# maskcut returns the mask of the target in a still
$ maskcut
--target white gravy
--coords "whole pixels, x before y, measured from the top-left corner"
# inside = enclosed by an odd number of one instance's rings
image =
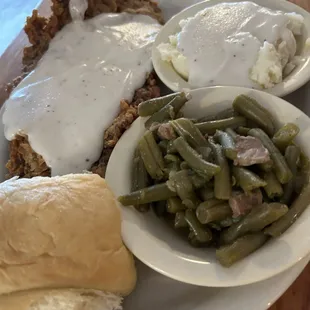
[[[135,90],[144,84],[147,74],[152,70],[151,57],[151,48],[155,37],[161,26],[153,19],[147,16],[126,14],[103,14],[86,21],[82,20],[86,9],[85,0],[75,0],[70,2],[70,8],[74,21],[63,28],[50,43],[50,47],[39,62],[35,70],[24,79],[13,92],[6,103],[3,118],[6,139],[11,140],[18,134],[27,135],[30,143],[35,152],[43,156],[47,164],[51,169],[53,176],[79,172],[89,169],[92,163],[98,159],[102,150],[103,142],[103,133],[117,115],[121,98],[131,100]]]
[[[265,40],[270,43],[275,44],[288,24],[289,20],[283,12],[275,11],[259,6],[251,2],[241,2],[237,3],[223,3],[207,8],[199,13],[188,21],[178,36],[178,50],[188,59],[189,77],[189,84],[195,87],[199,87],[215,85],[231,85],[233,80],[235,85],[240,85],[250,87],[258,87],[249,78],[249,72],[255,63],[260,48]]]

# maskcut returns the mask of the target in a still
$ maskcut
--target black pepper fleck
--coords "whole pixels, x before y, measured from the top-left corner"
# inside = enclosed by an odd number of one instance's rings
[[[90,161],[87,157],[86,160],[86,162],[89,162]]]
[[[236,57],[235,53],[233,56],[234,57]]]

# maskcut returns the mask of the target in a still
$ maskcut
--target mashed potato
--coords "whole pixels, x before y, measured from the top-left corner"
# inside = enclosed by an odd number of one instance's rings
[[[169,37],[169,43],[162,43],[158,47],[162,60],[172,63],[173,67],[181,77],[188,81],[193,88],[216,85],[229,85],[244,86],[256,88],[270,88],[282,81],[284,77],[292,72],[298,63],[296,38],[302,34],[304,19],[301,15],[294,13],[286,13],[278,11],[273,11],[250,2],[241,2],[237,3],[224,3],[213,6],[199,12],[193,17],[180,21],[181,32]]]

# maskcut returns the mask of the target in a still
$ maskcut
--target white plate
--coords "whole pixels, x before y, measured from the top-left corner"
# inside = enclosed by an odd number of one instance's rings
[[[299,275],[308,263],[309,258],[305,258],[290,269],[277,276],[265,281],[255,284],[240,287],[230,288],[207,288],[186,284],[173,280],[154,271],[142,263],[137,261],[138,277],[138,282],[135,290],[124,302],[124,310],[192,310],[250,310],[265,310],[280,297]],[[4,176],[6,172],[5,167],[8,157],[8,144],[4,137],[4,128],[0,125],[0,181],[4,180]],[[2,118],[3,108],[0,112],[0,118]]]
[[[124,310],[200,310],[263,310],[267,309],[277,300],[296,278],[307,264],[310,258],[307,258],[298,263],[297,265],[281,274],[270,279],[254,284],[245,286],[230,288],[208,288],[191,285],[178,282],[163,276],[155,272],[141,263],[138,264],[138,284],[136,289],[125,301],[124,306]],[[299,309],[290,309],[293,310],[301,310]]]
[[[170,279],[152,270],[140,262],[138,264],[138,282],[136,290],[125,301],[124,306],[124,310],[140,310],[144,309],[153,310],[206,310],[210,309],[215,310],[265,310],[283,294],[286,289],[290,286],[304,268],[309,260],[308,258],[301,261],[292,268],[277,276],[265,281],[256,284],[233,288],[222,289],[212,288],[205,288],[184,284]],[[199,0],[159,0],[159,3],[167,19],[181,10],[190,5],[199,2]],[[289,101],[293,102],[310,115],[310,107],[306,103],[306,98],[310,103],[310,84],[287,97]],[[0,180],[4,179],[5,170],[4,166],[8,158],[7,143],[4,138],[3,126],[0,126]],[[2,111],[0,111],[0,117],[2,117]]]
[[[157,271],[174,279],[191,284],[213,287],[230,287],[244,285],[264,280],[282,272],[292,266],[310,252],[310,236],[308,236],[308,229],[310,225],[310,208],[308,208],[295,224],[280,237],[271,240],[260,249],[251,255],[227,269],[223,267],[216,261],[214,249],[197,249],[191,247],[168,227],[163,221],[155,216],[153,212],[143,214],[135,211],[133,207],[123,207],[120,204],[123,218],[122,233],[124,241],[127,246],[138,259]],[[298,144],[302,146],[304,152],[310,157],[310,119],[302,112],[284,100],[264,92],[244,88],[223,86],[221,87],[203,88],[191,91],[192,98],[182,110],[185,116],[191,118],[198,118],[204,115],[212,114],[230,107],[233,99],[240,94],[246,94],[255,99],[272,113],[280,124],[291,122],[296,123],[300,128],[300,133],[297,140]],[[131,180],[132,158],[139,139],[145,132],[144,123],[147,118],[138,118],[122,137],[115,147],[109,161],[106,173],[106,179],[116,196],[126,194],[131,191]],[[298,236],[304,236],[301,240]]]
[[[165,43],[169,42],[169,36],[180,31],[179,21],[183,19],[194,16],[198,12],[203,9],[222,2],[241,2],[245,0],[228,0],[224,1],[220,0],[211,0],[196,4],[184,10],[175,16],[170,20],[165,25],[158,35],[153,46],[152,55],[153,64],[156,72],[165,85],[175,92],[184,89],[191,89],[190,85],[176,72],[171,64],[161,60],[160,54],[157,47],[160,43]],[[278,84],[272,88],[265,90],[267,92],[279,96],[283,96],[294,91],[306,83],[310,78],[310,59],[307,55],[306,61],[302,62],[294,70],[283,82]],[[310,14],[300,7],[290,2],[283,0],[272,1],[268,0],[254,0],[252,1],[258,4],[275,10],[280,10],[286,12],[295,12],[304,16],[305,21],[304,22],[305,25],[303,33],[298,42],[300,44],[299,48],[299,52],[302,52],[306,38],[310,37]]]

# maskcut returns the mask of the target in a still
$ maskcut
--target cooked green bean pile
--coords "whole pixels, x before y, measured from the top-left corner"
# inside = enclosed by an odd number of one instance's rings
[[[125,206],[133,206],[140,212],[146,212],[151,209],[160,217],[166,220],[194,247],[216,247],[216,257],[223,266],[228,267],[261,247],[268,239],[281,235],[292,225],[306,208],[310,201],[310,185],[308,185],[309,160],[294,141],[299,132],[299,127],[291,123],[286,124],[277,130],[273,116],[255,100],[245,95],[240,95],[233,101],[231,109],[227,109],[215,115],[208,115],[200,119],[189,119],[182,116],[181,109],[188,100],[186,93],[177,93],[140,103],[138,112],[140,116],[150,116],[145,123],[146,131],[137,146],[133,159],[132,182],[132,193],[117,198]]]

